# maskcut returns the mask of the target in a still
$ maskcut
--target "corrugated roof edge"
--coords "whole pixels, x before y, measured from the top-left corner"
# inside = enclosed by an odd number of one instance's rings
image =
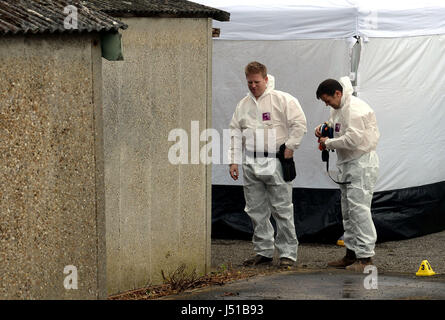
[[[19,0],[12,4],[4,0],[0,0],[0,35],[34,34],[55,33],[67,33],[116,32],[120,29],[125,29],[129,27],[126,24],[90,5],[86,6],[78,0]],[[64,10],[67,5],[72,5],[76,7],[77,11],[77,29],[66,28],[64,22],[68,15]]]
[[[126,1],[106,0],[84,0],[81,2],[94,4],[98,9],[114,17],[130,16],[149,17],[162,17],[167,16],[181,18],[179,17],[196,18],[211,18],[220,21],[230,21],[230,13],[222,10],[210,7],[186,0],[167,1],[155,0],[130,0]]]

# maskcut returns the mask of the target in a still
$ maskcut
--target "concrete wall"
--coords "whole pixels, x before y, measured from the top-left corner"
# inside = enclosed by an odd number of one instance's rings
[[[211,19],[137,18],[126,18],[122,21],[130,26],[123,33],[123,50],[125,62],[103,62],[104,98],[105,164],[107,251],[107,277],[108,293],[111,294],[162,282],[161,270],[169,274],[185,262],[189,271],[193,269],[202,274],[210,270],[210,226],[211,221],[210,190],[210,167],[203,164],[171,165],[168,159],[169,148],[175,143],[168,141],[169,132],[176,128],[183,128],[190,134],[191,120],[199,121],[200,132],[211,125]]]
[[[101,102],[101,57],[100,44],[93,35],[65,35],[40,35],[0,37],[0,249],[0,299],[92,299],[105,297],[105,259],[103,161],[103,154]],[[73,273],[64,274],[64,268],[69,265],[76,266],[78,274],[78,289],[67,290],[64,286],[64,279]]]

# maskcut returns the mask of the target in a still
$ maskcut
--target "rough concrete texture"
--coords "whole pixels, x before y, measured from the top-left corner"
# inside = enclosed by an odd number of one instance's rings
[[[97,163],[101,158],[100,133],[96,134],[95,129],[99,123],[96,114],[100,97],[100,50],[100,45],[93,35],[47,35],[9,36],[0,38],[0,179],[1,183],[0,224],[0,299],[92,299],[105,296],[103,277],[105,269],[100,257],[104,250],[104,218],[103,204],[98,203],[97,196],[102,193],[101,172]],[[78,290],[65,290],[64,279],[72,273],[64,274],[64,268],[69,265],[76,266],[78,274]]]
[[[211,75],[210,71],[211,55],[211,19],[123,18],[123,22],[129,25],[122,38],[124,61],[120,62],[103,61],[104,99],[105,164],[107,251],[107,275],[108,293],[112,294],[163,282],[161,272],[171,273],[184,263],[191,269],[195,268],[198,273],[205,273],[210,266],[210,195],[209,170],[204,164],[191,164],[175,165],[170,163],[168,157],[170,147],[177,141],[168,141],[170,130],[181,128],[191,137],[191,121],[199,121],[199,135],[209,124]],[[206,143],[197,141],[202,146]]]

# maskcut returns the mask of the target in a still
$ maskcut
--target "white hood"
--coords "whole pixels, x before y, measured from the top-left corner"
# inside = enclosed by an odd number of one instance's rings
[[[271,91],[269,90],[274,90],[275,88],[275,79],[273,75],[267,74],[268,80],[267,86],[266,88],[266,92]]]
[[[352,95],[353,91],[354,91],[352,85],[350,78],[346,76],[339,78],[339,81],[343,88],[343,95]]]
[[[269,93],[273,90],[275,89],[275,79],[273,75],[267,74],[268,81],[267,84],[265,91],[263,93],[260,97],[263,97]],[[247,93],[253,100],[257,100],[256,99],[250,91]]]
[[[352,84],[349,77],[345,76],[339,79],[339,83],[341,84],[343,88],[343,92],[341,100],[341,105],[339,106],[343,107],[346,101],[350,99],[354,90],[353,89]]]

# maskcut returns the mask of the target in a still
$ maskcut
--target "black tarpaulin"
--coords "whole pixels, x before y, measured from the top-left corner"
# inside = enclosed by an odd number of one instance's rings
[[[377,232],[377,242],[408,239],[440,231],[445,230],[445,181],[442,182],[404,189],[378,192],[374,194],[371,210],[373,219]],[[297,235],[300,242],[335,242],[343,233],[340,200],[340,189],[317,189],[293,188],[293,195],[295,226]],[[245,203],[242,186],[212,185],[212,238],[251,239],[253,232],[252,225],[248,216],[244,211]]]

